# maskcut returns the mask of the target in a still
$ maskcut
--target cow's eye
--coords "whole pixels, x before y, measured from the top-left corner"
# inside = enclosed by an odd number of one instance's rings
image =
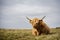
[[[36,23],[36,20],[35,21]]]

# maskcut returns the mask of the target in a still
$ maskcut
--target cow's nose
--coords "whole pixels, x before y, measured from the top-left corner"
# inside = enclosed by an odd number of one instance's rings
[[[38,24],[37,22],[36,24]]]

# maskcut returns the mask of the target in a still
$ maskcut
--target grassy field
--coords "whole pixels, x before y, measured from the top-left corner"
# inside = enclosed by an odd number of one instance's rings
[[[47,35],[34,36],[31,34],[31,29],[21,29],[19,30],[15,29],[17,30],[13,29],[0,29],[0,40],[60,40],[60,29],[51,29],[51,33]]]

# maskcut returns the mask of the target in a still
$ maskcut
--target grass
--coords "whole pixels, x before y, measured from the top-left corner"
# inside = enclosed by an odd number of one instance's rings
[[[0,40],[60,40],[60,29],[51,29],[51,33],[47,35],[34,36],[31,34],[31,29],[19,29],[21,30],[13,29],[0,29]]]

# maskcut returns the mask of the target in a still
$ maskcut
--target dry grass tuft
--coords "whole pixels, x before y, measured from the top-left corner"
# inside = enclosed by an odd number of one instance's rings
[[[10,30],[4,29],[0,29],[0,40],[60,40],[60,29],[51,29],[51,33],[47,35],[34,36],[31,34],[31,30],[30,29],[28,30],[16,30],[8,29]]]

